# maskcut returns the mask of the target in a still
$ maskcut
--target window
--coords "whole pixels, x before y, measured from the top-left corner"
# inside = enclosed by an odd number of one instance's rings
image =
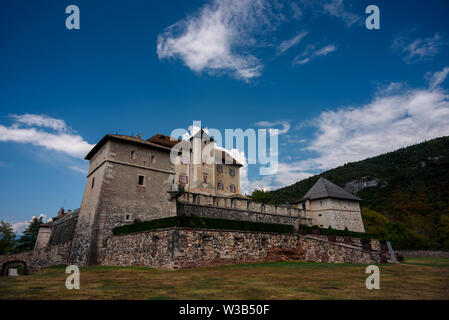
[[[131,215],[129,214],[125,214],[124,220],[127,221],[131,221]]]
[[[223,182],[219,181],[217,183],[217,189],[222,190],[223,190]]]
[[[231,184],[230,187],[230,192],[234,193],[235,191],[235,185]]]
[[[131,159],[135,159],[136,158],[135,151],[131,151],[130,155]]]
[[[151,155],[150,158],[152,164],[156,163],[155,162],[155,156],[153,155]]]
[[[218,164],[217,167],[217,171],[218,173],[222,173],[223,172],[223,168],[221,164]]]
[[[144,177],[143,175],[139,175],[138,178],[138,185],[140,186],[144,186]]]
[[[179,183],[184,184],[188,183],[188,177],[184,175],[179,175]]]
[[[304,203],[302,203],[302,210],[306,210],[306,204]]]
[[[229,172],[230,176],[235,176],[235,168],[229,168]]]
[[[94,188],[95,181],[95,177],[92,178],[91,188]]]
[[[204,173],[203,173],[202,177],[203,175],[203,183],[207,183],[207,179],[208,175]]]

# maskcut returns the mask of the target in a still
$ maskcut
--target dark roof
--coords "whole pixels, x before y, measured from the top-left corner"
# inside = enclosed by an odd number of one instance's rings
[[[308,200],[313,200],[327,198],[345,199],[347,200],[360,201],[362,200],[358,197],[340,187],[326,179],[321,176],[318,181],[314,184],[304,196],[303,198],[293,203],[297,203],[302,202]]]
[[[199,138],[203,141],[214,141],[214,139],[207,134],[203,129],[200,129],[196,134],[190,137],[190,141],[191,140],[194,138]]]
[[[178,139],[168,136],[161,134],[157,134],[153,136],[146,141],[150,142],[166,146],[171,147],[175,146],[178,143],[182,141]]]
[[[170,147],[169,147],[154,143],[144,140],[131,136],[121,135],[114,135],[108,134],[103,137],[86,156],[85,158],[86,160],[90,160],[95,153],[109,140],[112,140],[126,142],[128,143],[140,145],[144,147],[154,148],[167,151],[169,152],[171,150]]]

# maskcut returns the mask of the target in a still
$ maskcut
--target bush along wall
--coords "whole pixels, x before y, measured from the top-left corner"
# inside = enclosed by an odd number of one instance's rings
[[[191,216],[177,216],[141,222],[121,226],[113,228],[113,234],[118,235],[151,230],[175,227],[180,227],[200,229],[215,229],[234,230],[249,231],[264,232],[287,233],[294,233],[294,229],[292,225],[266,223],[245,221],[197,217]]]
[[[326,229],[327,228],[321,228],[315,224],[314,226],[300,225],[299,228],[299,232],[303,234],[311,234],[330,235],[346,237],[360,238],[362,244],[369,243],[373,239],[379,239],[383,244],[384,240],[378,238],[380,236],[367,233],[355,232],[347,230],[349,229],[341,230],[337,230],[330,227]]]

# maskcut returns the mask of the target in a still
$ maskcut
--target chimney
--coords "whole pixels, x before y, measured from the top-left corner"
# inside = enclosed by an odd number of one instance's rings
[[[62,216],[63,214],[64,216],[64,208],[60,208],[59,212],[58,213],[58,217]]]
[[[67,210],[67,214],[70,215],[71,214],[71,210]]]
[[[137,136],[137,138],[141,140],[142,138],[142,134],[139,133]]]

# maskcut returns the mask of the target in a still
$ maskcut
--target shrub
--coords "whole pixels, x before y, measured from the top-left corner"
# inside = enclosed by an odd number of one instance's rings
[[[116,227],[112,230],[114,235],[126,234],[136,232],[175,227],[182,227],[198,229],[216,229],[233,230],[252,231],[265,232],[288,233],[293,233],[294,229],[292,225],[266,223],[245,221],[197,217],[189,216],[175,216],[173,217],[165,218],[142,222]]]

